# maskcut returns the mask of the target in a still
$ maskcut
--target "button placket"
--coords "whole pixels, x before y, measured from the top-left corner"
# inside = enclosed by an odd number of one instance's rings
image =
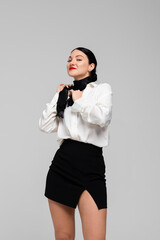
[[[73,123],[73,133],[75,139],[77,136],[77,113],[74,114]]]

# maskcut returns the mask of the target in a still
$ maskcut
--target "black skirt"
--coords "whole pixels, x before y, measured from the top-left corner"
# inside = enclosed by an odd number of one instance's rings
[[[43,194],[50,199],[71,207],[76,209],[81,193],[86,189],[90,194],[95,202],[99,210],[100,209],[107,208],[107,195],[106,178],[105,174],[106,172],[106,168],[103,155],[103,151],[102,147],[95,146],[95,145],[74,140],[70,139],[65,139],[56,152],[50,166],[46,179],[45,193]]]

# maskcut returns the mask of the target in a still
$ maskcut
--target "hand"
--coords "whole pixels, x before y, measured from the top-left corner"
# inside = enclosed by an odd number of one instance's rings
[[[59,92],[63,90],[65,86],[68,87],[69,85],[69,87],[73,85],[74,84],[59,84],[56,92]]]
[[[74,90],[73,89],[69,90],[69,91],[72,96],[73,101],[74,101],[82,97],[84,89],[83,91],[78,90]]]

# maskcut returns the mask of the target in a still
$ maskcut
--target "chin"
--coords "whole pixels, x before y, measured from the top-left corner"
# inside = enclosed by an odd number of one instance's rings
[[[67,74],[71,77],[77,77],[78,75],[71,72],[70,72]]]

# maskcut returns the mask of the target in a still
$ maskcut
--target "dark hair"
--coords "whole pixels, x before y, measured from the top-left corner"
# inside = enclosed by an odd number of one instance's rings
[[[97,79],[96,69],[97,65],[97,61],[95,56],[92,51],[86,48],[82,47],[78,47],[74,49],[70,52],[72,52],[77,49],[78,50],[79,50],[86,54],[88,58],[89,62],[89,64],[94,63],[95,65],[94,69],[90,72],[90,76],[92,80],[92,81],[96,81]]]

